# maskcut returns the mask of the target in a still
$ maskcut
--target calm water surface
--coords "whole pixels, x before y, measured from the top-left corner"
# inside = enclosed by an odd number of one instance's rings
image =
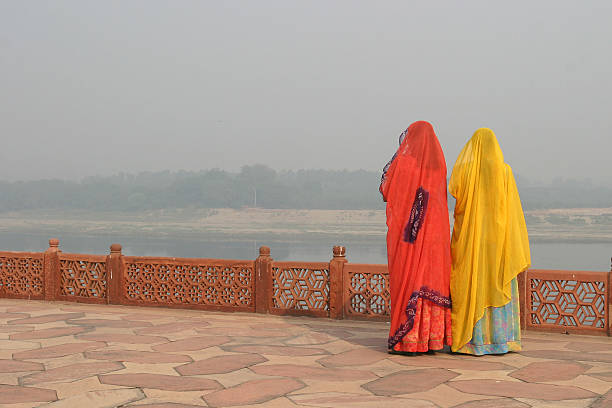
[[[266,245],[270,247],[273,258],[280,261],[288,260],[299,261],[327,261],[332,257],[332,245],[343,245],[347,247],[347,257],[351,262],[366,263],[386,263],[386,250],[384,237],[374,238],[367,241],[363,239],[347,238],[342,241],[321,239],[307,239],[298,235],[279,241],[278,236],[267,236],[263,235],[256,240],[242,241],[221,241],[216,238],[177,239],[173,238],[133,236],[73,236],[61,237],[61,249],[65,252],[76,253],[107,254],[110,243],[122,243],[124,255],[145,256],[191,257],[231,259],[253,259],[257,257],[259,246]],[[609,271],[612,252],[612,243],[531,242],[532,268],[543,269]],[[32,234],[17,234],[6,232],[0,232],[0,250],[19,251],[44,251],[48,246],[48,236]]]

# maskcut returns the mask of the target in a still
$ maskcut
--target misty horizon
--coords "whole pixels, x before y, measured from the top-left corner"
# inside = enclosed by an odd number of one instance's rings
[[[308,169],[293,171],[277,171],[265,165],[259,164],[251,166],[243,166],[239,172],[230,172],[219,169],[195,171],[124,173],[106,177],[88,177],[77,181],[55,180],[44,180],[20,182],[0,182],[0,212],[5,211],[57,209],[77,209],[125,211],[136,211],[167,208],[239,208],[243,207],[325,209],[384,209],[384,204],[378,190],[380,179],[380,172],[361,170],[336,170]],[[551,184],[537,184],[517,174],[516,180],[524,209],[581,208],[612,208],[612,187],[598,186],[589,181],[555,179]],[[449,207],[453,206],[454,201],[449,195]]]
[[[478,127],[489,127],[496,133],[506,161],[518,176],[537,184],[569,179],[612,187],[610,95],[612,91],[612,59],[606,50],[612,37],[612,4],[603,0],[584,3],[565,1],[517,2],[496,5],[485,1],[446,2],[442,4],[404,2],[331,1],[291,2],[276,0],[221,2],[184,1],[179,8],[167,1],[99,2],[59,1],[44,3],[9,1],[0,3],[0,133],[0,180],[79,179],[125,173],[212,169],[238,171],[242,165],[262,163],[276,170],[319,169],[379,171],[395,152],[399,134],[415,120],[431,121],[446,156],[449,174],[460,150]]]
[[[0,177],[0,183],[18,183],[39,182],[56,181],[76,183],[82,183],[97,180],[106,180],[130,178],[135,178],[143,176],[166,175],[199,175],[211,172],[217,171],[235,175],[239,174],[243,168],[250,167],[257,167],[262,166],[273,171],[280,176],[290,174],[297,174],[301,172],[340,172],[350,173],[361,172],[382,174],[382,170],[369,170],[361,168],[356,169],[342,168],[333,169],[331,168],[308,168],[286,169],[276,169],[268,166],[262,163],[250,163],[242,165],[235,169],[222,168],[218,167],[189,170],[185,169],[177,169],[143,170],[132,172],[121,171],[112,173],[103,174],[81,175],[74,175],[66,177],[45,177],[29,179],[22,179],[10,180]],[[589,187],[601,187],[608,188],[611,186],[602,181],[597,181],[588,177],[582,178],[558,176],[550,180],[543,180],[540,178],[530,178],[518,173],[513,172],[519,186],[540,186],[569,185],[583,185]],[[448,169],[447,182],[450,177],[452,170],[452,166]],[[377,190],[379,184],[373,184],[373,188]]]

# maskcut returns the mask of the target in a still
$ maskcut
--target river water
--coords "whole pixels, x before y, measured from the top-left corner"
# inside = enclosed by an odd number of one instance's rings
[[[122,243],[124,255],[234,259],[256,259],[259,246],[265,245],[270,247],[272,257],[277,260],[308,261],[326,262],[332,257],[332,245],[344,245],[347,249],[348,261],[360,263],[386,263],[386,249],[384,237],[379,237],[366,240],[362,238],[326,239],[312,239],[298,234],[281,240],[275,235],[262,235],[256,240],[244,240],[220,239],[216,237],[203,237],[183,239],[173,237],[86,235],[80,236],[72,234],[66,237],[60,237],[63,252],[97,254],[107,254],[110,243]],[[612,243],[603,243],[531,242],[532,268],[537,269],[581,270],[592,271],[609,271],[612,252]],[[43,252],[48,246],[49,236],[31,234],[0,232],[0,250]]]

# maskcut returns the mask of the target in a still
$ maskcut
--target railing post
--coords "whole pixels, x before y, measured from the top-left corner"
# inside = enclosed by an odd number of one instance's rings
[[[55,300],[60,283],[60,265],[58,252],[60,252],[59,247],[59,239],[54,238],[49,240],[49,247],[45,252],[43,256],[43,277],[44,281],[43,285],[44,289],[44,300]]]
[[[347,261],[345,256],[346,248],[342,246],[333,246],[333,257],[330,262],[329,277],[329,304],[330,318],[335,319],[344,319],[344,273],[343,271],[344,265]]]
[[[268,313],[271,302],[271,285],[272,287],[271,279],[272,269],[271,269],[273,260],[270,255],[270,248],[266,246],[261,246],[259,249],[259,255],[255,262],[254,290],[255,294],[255,309],[256,313]]]
[[[121,244],[112,244],[110,247],[110,253],[107,257],[106,263],[107,277],[107,302],[110,304],[121,304],[122,300],[124,280],[123,277],[123,256],[121,252],[122,248]]]
[[[609,272],[608,273],[608,282],[607,287],[608,291],[607,295],[608,295],[607,299],[608,303],[607,324],[608,324],[607,330],[607,334],[608,336],[612,336],[612,257],[611,259],[611,268]]]
[[[520,327],[523,331],[526,329],[527,309],[527,298],[526,300],[527,292],[527,278],[528,270],[521,272],[517,277],[518,288],[519,294],[520,318]]]

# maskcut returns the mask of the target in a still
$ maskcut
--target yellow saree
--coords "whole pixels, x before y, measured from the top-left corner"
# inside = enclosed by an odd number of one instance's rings
[[[517,187],[510,166],[504,163],[503,155],[492,130],[482,128],[477,130],[462,150],[454,166],[449,185],[449,191],[456,199],[455,218],[451,242],[452,263],[451,282],[453,351],[457,351],[470,342],[475,325],[484,316],[486,308],[506,306],[511,300],[512,282],[519,273],[527,269],[531,263],[527,231]]]

